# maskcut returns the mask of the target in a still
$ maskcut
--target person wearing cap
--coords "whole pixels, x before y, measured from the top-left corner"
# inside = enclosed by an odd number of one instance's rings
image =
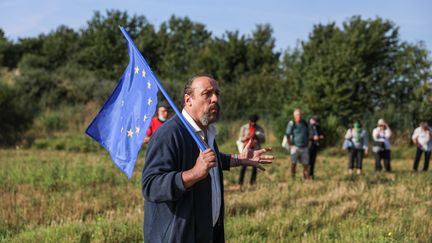
[[[391,146],[389,140],[392,134],[390,128],[387,123],[383,119],[379,119],[377,127],[373,129],[372,134],[373,140],[374,142],[373,147],[373,151],[375,155],[375,171],[381,171],[382,169],[381,160],[385,161],[384,162],[384,167],[386,172],[391,172],[391,155],[390,150]]]
[[[362,127],[360,120],[354,123],[353,128],[348,129],[345,135],[345,139],[349,140],[351,142],[352,146],[350,150],[349,159],[348,164],[349,174],[352,175],[354,169],[357,169],[357,174],[360,175],[362,174],[362,168],[363,156],[368,154],[368,139],[366,131]]]
[[[313,115],[309,121],[309,133],[310,137],[309,150],[309,175],[311,179],[314,179],[314,171],[317,154],[320,144],[320,140],[324,139],[324,135],[322,134],[320,126],[318,121],[318,117]]]
[[[151,137],[155,132],[168,118],[169,113],[168,110],[169,107],[167,103],[165,102],[161,102],[158,106],[157,112],[157,116],[153,117],[149,128],[147,131],[146,138],[145,136],[144,143],[146,144],[148,143]]]
[[[265,143],[265,133],[263,128],[256,123],[259,119],[258,115],[254,114],[249,116],[249,122],[241,127],[239,136],[239,140],[245,147],[251,141],[250,148],[253,149],[261,149],[261,144]],[[244,178],[246,172],[247,166],[242,166],[240,172],[239,179],[238,183],[241,188],[243,186]],[[256,183],[257,169],[256,167],[252,167],[252,172],[250,180],[250,185],[254,185]],[[241,152],[243,151],[238,151]]]
[[[427,122],[421,122],[419,127],[415,129],[413,134],[412,137],[412,141],[417,147],[415,158],[413,166],[413,170],[416,171],[418,170],[418,167],[422,153],[424,152],[425,156],[423,171],[427,171],[429,167],[429,163],[431,155],[432,143],[432,129],[429,127]]]

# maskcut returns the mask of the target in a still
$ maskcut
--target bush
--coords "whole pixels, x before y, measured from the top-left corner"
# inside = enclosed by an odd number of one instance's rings
[[[17,94],[17,90],[13,87],[0,80],[0,145],[6,145],[8,146],[16,144],[20,139],[21,134],[28,128],[32,121],[32,114],[30,110],[20,101],[20,98]]]
[[[340,148],[343,141],[343,137],[345,132],[345,130],[339,123],[338,118],[334,115],[329,115],[329,116],[323,119],[321,119],[321,123],[320,123],[322,131],[325,137],[323,141],[323,147],[335,146],[336,145]]]

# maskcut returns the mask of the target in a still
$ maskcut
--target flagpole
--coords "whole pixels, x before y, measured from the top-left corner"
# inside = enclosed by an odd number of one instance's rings
[[[175,103],[171,98],[152,71],[150,67],[148,67],[148,68],[155,78],[155,80],[154,80],[157,85],[159,89],[173,109],[176,114],[180,119],[183,124],[186,128],[189,133],[195,141],[197,144],[200,150],[203,151],[207,149],[208,147],[202,140],[192,129],[188,122],[185,119]],[[119,26],[123,34],[129,41],[132,45],[132,47],[136,49],[140,54],[140,58],[142,58],[145,65],[149,65],[148,64],[137,47],[135,46],[134,42],[128,34],[126,30],[121,26]]]

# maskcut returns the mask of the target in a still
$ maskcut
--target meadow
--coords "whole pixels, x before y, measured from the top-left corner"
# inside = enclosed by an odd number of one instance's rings
[[[392,164],[395,173],[390,174],[374,172],[372,156],[367,157],[364,163],[364,176],[347,176],[346,154],[338,148],[327,149],[318,155],[315,181],[302,181],[299,168],[295,178],[291,178],[289,157],[280,149],[275,148],[274,153],[278,159],[267,170],[258,174],[258,185],[253,187],[247,186],[241,191],[236,188],[239,169],[235,168],[224,174],[226,209],[226,238],[228,242],[432,242],[432,172],[411,172],[413,149],[395,148]],[[0,149],[0,242],[142,242],[143,202],[140,189],[140,176],[145,154],[141,153],[131,182],[113,165],[105,151],[100,150],[85,152],[45,148]],[[226,142],[221,145],[223,151],[235,151],[233,142]],[[249,169],[245,181],[251,174]]]
[[[131,181],[112,163],[106,151],[82,133],[112,92],[129,59],[124,40],[117,26],[124,26],[147,59],[161,82],[177,104],[183,103],[183,89],[185,81],[199,73],[208,73],[220,82],[222,117],[217,141],[222,152],[234,152],[238,130],[249,114],[258,113],[268,135],[268,145],[272,146],[277,160],[258,176],[258,185],[240,190],[235,187],[240,169],[236,168],[224,175],[225,191],[226,237],[228,242],[432,242],[432,172],[411,173],[414,148],[410,143],[410,135],[419,122],[432,119],[432,63],[430,51],[421,41],[413,43],[400,37],[401,30],[396,21],[379,17],[370,18],[354,15],[341,22],[314,23],[305,39],[300,39],[294,47],[277,48],[273,27],[269,24],[257,24],[251,33],[241,33],[235,29],[228,30],[219,36],[201,22],[173,15],[165,21],[152,23],[144,16],[113,9],[102,12],[98,11],[82,26],[75,28],[64,25],[32,37],[9,39],[10,33],[0,30],[0,242],[142,242],[143,202],[140,183],[145,151],[141,152]],[[384,118],[393,130],[393,174],[374,173],[372,154],[366,158],[364,176],[347,176],[347,153],[340,149],[341,139],[349,124],[359,119],[370,133],[379,118]],[[302,181],[299,168],[297,177],[291,179],[289,157],[280,147],[281,136],[294,109],[300,107],[307,118],[314,114],[319,115],[326,139],[322,142],[327,148],[318,155],[315,181]]]

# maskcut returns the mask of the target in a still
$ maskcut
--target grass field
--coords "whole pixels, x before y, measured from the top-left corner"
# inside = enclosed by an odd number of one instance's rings
[[[411,173],[412,159],[396,157],[393,161],[394,174],[374,173],[371,155],[364,161],[365,175],[349,177],[346,173],[346,159],[343,154],[324,151],[318,158],[315,181],[303,181],[299,175],[293,180],[289,174],[289,158],[280,151],[275,151],[277,159],[266,172],[258,174],[258,185],[241,191],[234,189],[239,170],[235,169],[224,174],[226,209],[226,237],[228,242],[432,242],[432,172]],[[110,161],[105,151],[86,153],[43,150],[0,150],[0,242],[142,242],[143,202],[140,190],[140,171],[143,165],[143,155],[141,155],[133,178],[130,182]],[[225,145],[225,151],[234,149],[231,145]]]

